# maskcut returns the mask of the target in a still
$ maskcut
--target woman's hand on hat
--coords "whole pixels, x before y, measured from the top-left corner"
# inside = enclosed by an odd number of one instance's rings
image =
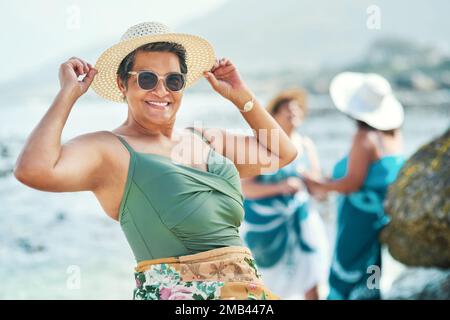
[[[210,71],[203,74],[214,90],[227,99],[234,103],[236,106],[241,107],[248,101],[252,99],[253,95],[241,78],[235,65],[228,59],[223,58],[216,61],[216,62]]]
[[[77,99],[87,91],[91,84],[94,78],[97,73],[96,69],[92,67],[92,65],[81,59],[73,57],[67,61],[61,64],[59,72],[59,78],[62,91],[66,91],[73,95]],[[86,76],[81,80],[79,80],[79,76],[84,75]]]

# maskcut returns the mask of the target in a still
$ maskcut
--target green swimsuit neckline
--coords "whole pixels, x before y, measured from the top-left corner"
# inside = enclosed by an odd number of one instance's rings
[[[207,171],[172,161],[169,157],[155,153],[136,152],[123,137],[116,135],[130,153],[127,178],[120,205],[118,220],[137,261],[198,253],[220,247],[242,245],[238,230],[244,215],[239,174],[233,162],[210,147],[207,158]]]
[[[201,173],[213,175],[217,177],[217,175],[210,172],[209,169],[209,160],[211,156],[211,153],[216,151],[214,149],[210,148],[208,152],[207,159],[207,168],[206,172],[205,170],[198,169],[194,167],[173,161],[168,157],[166,156],[154,153],[146,153],[135,151],[134,152],[139,155],[144,156],[154,156],[162,159],[178,167],[179,167],[192,170],[195,172],[199,172]]]

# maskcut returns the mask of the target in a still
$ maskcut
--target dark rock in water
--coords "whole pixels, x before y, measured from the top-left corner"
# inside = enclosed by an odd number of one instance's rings
[[[45,247],[42,245],[38,245],[32,244],[30,240],[25,238],[18,238],[17,241],[18,246],[26,252],[28,253],[32,253],[41,252],[45,250]]]
[[[66,220],[67,218],[67,214],[65,212],[61,211],[57,213],[56,217],[56,221],[58,222],[62,222]]]
[[[8,146],[0,142],[0,178],[10,176],[13,171],[13,167],[14,165],[10,159],[11,155]]]
[[[383,299],[397,299],[420,300],[450,300],[450,270],[442,270],[434,268],[408,268],[393,282],[391,288],[383,297]]]
[[[0,157],[5,158],[9,157],[10,155],[10,153],[8,147],[6,145],[0,144]]]
[[[390,186],[385,207],[387,214],[391,217],[391,221],[381,233],[381,241],[387,244],[390,254],[399,261],[410,266],[416,266],[450,268],[450,128],[445,134],[421,148],[410,158],[402,169],[395,183]]]
[[[4,169],[0,167],[0,178],[7,177],[11,175],[13,171],[13,169],[12,168],[8,168]]]

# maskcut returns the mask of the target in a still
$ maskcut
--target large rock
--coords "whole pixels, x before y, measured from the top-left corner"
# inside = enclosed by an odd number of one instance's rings
[[[391,221],[381,233],[381,241],[387,245],[390,253],[397,260],[407,265],[429,267],[450,268],[450,128],[445,134],[421,148],[410,158],[402,169],[396,182],[390,186],[385,207],[387,214],[391,217]]]
[[[401,273],[392,284],[390,290],[383,295],[383,299],[393,300],[391,299],[424,300],[450,300],[450,270],[445,271],[434,268],[422,268],[414,267],[412,268],[408,268]]]

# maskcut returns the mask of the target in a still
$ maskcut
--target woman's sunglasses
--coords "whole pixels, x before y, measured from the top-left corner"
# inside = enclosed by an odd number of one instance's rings
[[[151,71],[130,71],[129,74],[133,75],[137,75],[137,82],[139,87],[144,90],[151,90],[155,89],[158,84],[159,80],[162,79],[165,86],[167,90],[174,91],[179,91],[183,89],[185,85],[185,78],[184,74],[176,72],[166,74],[165,76],[160,76],[155,73]]]

